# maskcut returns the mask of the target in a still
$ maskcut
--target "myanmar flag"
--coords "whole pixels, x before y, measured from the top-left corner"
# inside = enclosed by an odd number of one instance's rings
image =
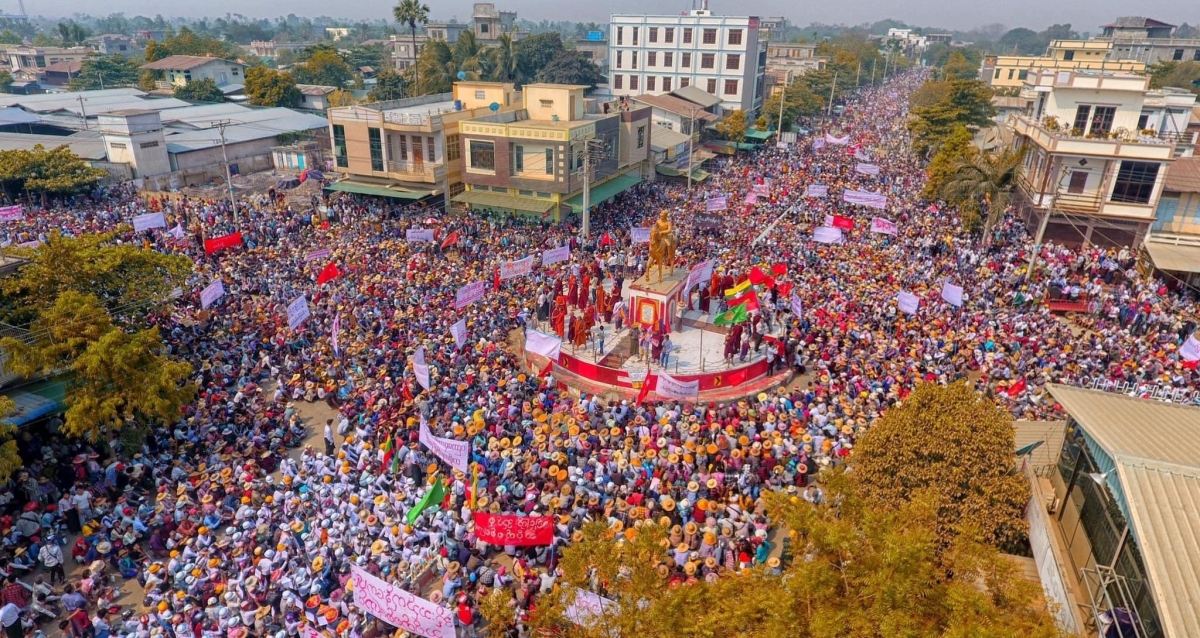
[[[424,510],[433,507],[440,507],[446,495],[446,491],[441,479],[437,479],[418,503],[406,513],[405,518],[406,522],[410,525],[415,521]]]
[[[718,326],[726,326],[741,323],[747,321],[748,315],[745,303],[731,307],[731,308],[725,312],[718,314],[714,319],[713,323]]]
[[[388,437],[380,448],[382,455],[382,468],[386,470],[394,453],[394,443],[392,433]]]
[[[753,290],[747,290],[745,293],[728,301],[728,305],[730,310],[737,306],[745,306],[746,313],[759,311],[760,307],[757,293]]]
[[[725,290],[725,298],[730,299],[736,297],[748,289],[749,289],[752,284],[748,278],[732,288]]]

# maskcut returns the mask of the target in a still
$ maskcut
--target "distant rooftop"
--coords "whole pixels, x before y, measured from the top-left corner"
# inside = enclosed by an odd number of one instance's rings
[[[1109,24],[1101,25],[1102,28],[1160,28],[1165,27],[1172,28],[1176,26],[1171,24],[1145,17],[1139,16],[1118,17],[1115,21]]]
[[[142,65],[141,68],[149,70],[184,71],[194,68],[216,61],[238,64],[238,62],[209,56],[172,55],[157,61],[152,62]]]

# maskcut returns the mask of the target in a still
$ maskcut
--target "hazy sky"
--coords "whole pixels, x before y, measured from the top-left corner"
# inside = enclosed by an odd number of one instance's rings
[[[1175,0],[1094,0],[1086,3],[1050,2],[1043,0],[1013,0],[986,2],[955,0],[851,0],[799,2],[792,0],[711,0],[710,9],[719,14],[734,15],[784,16],[800,26],[814,22],[855,24],[893,18],[913,24],[967,29],[992,22],[1040,29],[1054,22],[1072,23],[1076,30],[1096,32],[1097,26],[1121,15],[1144,15],[1175,24],[1200,22],[1200,4]],[[361,0],[350,3],[333,3],[323,0],[208,0],[200,3],[161,0],[24,0],[30,14],[60,15],[78,11],[95,15],[121,11],[129,15],[219,16],[229,11],[253,17],[274,17],[291,13],[303,16],[327,15],[354,19],[386,17],[396,2],[385,0]],[[611,13],[644,13],[673,14],[692,8],[692,0],[609,0],[601,2],[573,0],[496,0],[498,8],[517,11],[520,18],[606,22]],[[469,19],[473,2],[469,0],[427,0],[434,19]],[[13,11],[17,0],[2,0],[0,9]]]

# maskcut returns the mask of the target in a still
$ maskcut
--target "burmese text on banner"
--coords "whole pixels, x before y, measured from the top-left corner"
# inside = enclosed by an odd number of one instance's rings
[[[880,167],[877,165],[866,163],[857,163],[855,169],[857,173],[874,176],[878,176],[880,172]]]
[[[552,544],[554,536],[554,518],[547,516],[523,516],[490,514],[482,512],[474,512],[475,534],[480,540],[495,545],[523,546]]]
[[[412,356],[413,371],[419,383],[425,390],[429,390],[430,386],[430,380],[429,367],[425,360],[423,345],[416,350]]]
[[[878,193],[867,191],[862,191],[845,189],[843,195],[843,200],[845,203],[861,205],[873,208],[881,209],[886,207],[887,201],[887,197]]]
[[[236,232],[227,235],[205,240],[204,245],[206,254],[212,254],[221,250],[242,245],[242,236],[240,232]]]
[[[520,260],[503,262],[500,271],[500,277],[502,281],[529,274],[532,270],[534,262],[534,257],[530,256]]]
[[[411,228],[406,230],[406,240],[410,242],[431,242],[435,241],[435,232],[433,229]]]
[[[164,214],[160,212],[155,213],[147,213],[133,217],[133,226],[136,233],[155,228],[166,228],[166,222]]]
[[[688,399],[694,399],[698,397],[699,384],[699,380],[685,381],[678,380],[665,373],[658,373],[655,391],[656,395],[661,398]]]
[[[21,205],[13,205],[11,206],[0,207],[0,222],[14,221],[24,219],[23,208]]]
[[[460,320],[451,326],[450,331],[455,341],[456,348],[461,348],[466,342],[466,318]]]
[[[221,279],[217,278],[212,281],[207,287],[202,290],[200,296],[202,309],[206,309],[226,293]]]
[[[696,284],[709,280],[712,276],[714,264],[714,260],[709,260],[693,266],[689,273],[684,292],[685,296],[688,291]]]
[[[727,197],[712,197],[706,201],[706,210],[709,212],[713,212],[725,210],[727,207]]]
[[[455,309],[459,310],[482,298],[486,292],[487,282],[475,282],[477,283],[468,284],[460,288],[456,294],[455,305]]]
[[[331,254],[331,250],[328,247],[311,251],[305,254],[304,259],[305,262],[311,261],[324,260],[329,258]]]
[[[390,625],[429,638],[455,638],[456,634],[453,615],[448,609],[400,589],[370,574],[357,565],[351,565],[354,585],[354,603],[363,611]]]
[[[835,244],[839,244],[843,242],[843,233],[841,229],[834,227],[822,226],[814,229],[813,234],[813,240],[818,243]]]
[[[824,140],[830,144],[839,145],[847,145],[850,139],[848,135],[841,137],[835,137],[827,133]]]
[[[304,295],[301,295],[289,303],[287,310],[287,316],[289,328],[294,330],[300,326],[310,315],[310,310],[307,300]]]
[[[877,217],[872,219],[870,229],[873,232],[886,234],[894,236],[898,234],[898,228],[897,224],[887,219]]]
[[[525,335],[526,339],[525,346],[526,350],[535,354],[547,357],[554,362],[558,362],[561,351],[562,340],[555,336],[544,333],[526,327]]]
[[[637,244],[638,243],[648,243],[650,240],[650,227],[631,227],[631,243]]]
[[[438,437],[433,435],[424,416],[420,420],[419,441],[432,451],[433,453],[452,467],[464,472],[469,472],[469,458],[470,444],[466,441],[459,441],[454,439]]]
[[[822,184],[810,184],[805,191],[805,196],[815,198],[824,198],[828,196],[828,185]]]
[[[544,251],[542,255],[542,266],[548,266],[559,262],[568,260],[570,256],[570,247],[569,245]]]

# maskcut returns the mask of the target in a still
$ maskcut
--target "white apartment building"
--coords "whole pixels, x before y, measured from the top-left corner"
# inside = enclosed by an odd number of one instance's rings
[[[609,86],[615,96],[661,95],[685,86],[693,86],[720,98],[722,111],[743,110],[753,118],[762,106],[766,65],[766,40],[759,37],[760,22],[757,16],[716,16],[706,8],[675,16],[612,15],[609,36]]]

